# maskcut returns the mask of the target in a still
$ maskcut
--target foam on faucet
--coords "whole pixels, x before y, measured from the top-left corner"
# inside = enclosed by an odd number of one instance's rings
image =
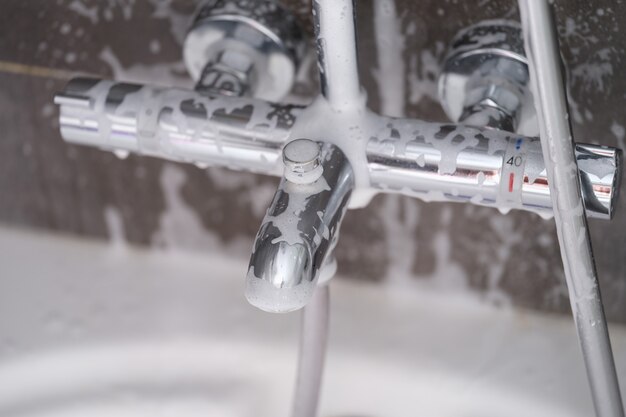
[[[245,297],[252,305],[264,311],[275,313],[285,313],[297,310],[303,307],[311,298],[315,290],[317,283],[314,281],[303,281],[298,285],[290,287],[277,287],[270,282],[264,279],[256,277],[253,266],[251,266],[248,271],[246,279]]]

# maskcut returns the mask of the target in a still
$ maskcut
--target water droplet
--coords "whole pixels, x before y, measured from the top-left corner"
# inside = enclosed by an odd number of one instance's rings
[[[120,159],[126,159],[129,155],[130,152],[128,150],[116,149],[112,152]]]
[[[498,211],[499,210],[501,214],[505,215],[509,213],[511,209],[511,207],[498,207]]]

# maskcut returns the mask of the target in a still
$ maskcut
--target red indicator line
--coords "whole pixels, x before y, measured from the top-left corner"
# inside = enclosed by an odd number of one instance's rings
[[[509,178],[509,192],[511,193],[513,192],[514,178],[514,173],[510,173]]]

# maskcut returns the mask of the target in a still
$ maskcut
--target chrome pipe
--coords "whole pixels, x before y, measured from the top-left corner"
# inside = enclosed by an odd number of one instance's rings
[[[63,138],[69,142],[87,145],[124,153],[133,152],[172,160],[196,163],[200,166],[214,165],[278,176],[282,175],[281,150],[289,139],[292,127],[305,109],[299,106],[274,104],[251,98],[229,97],[210,98],[195,92],[79,78],[71,81],[63,92],[55,96],[55,102],[60,105],[60,127]],[[423,122],[418,120],[394,119],[372,115],[375,130],[366,134],[370,138],[364,151],[367,155],[370,186],[381,192],[399,193],[428,200],[471,203],[495,207],[505,210],[515,208],[550,216],[553,208],[539,140],[499,130],[460,125]],[[577,153],[587,216],[606,219],[611,217],[621,174],[621,152],[615,148],[592,145],[577,145]]]
[[[384,192],[395,192],[429,201],[469,202],[475,204],[495,207],[505,211],[514,208],[535,212],[545,217],[552,216],[552,203],[540,143],[537,138],[529,138],[502,131],[467,126],[396,120],[380,131],[368,142],[367,151],[371,186]],[[621,174],[621,153],[618,149],[591,145],[577,145],[577,157],[580,161],[581,175],[585,176],[586,181],[583,186],[588,216],[607,219],[611,217]]]
[[[298,367],[291,417],[316,417],[318,406],[324,368],[329,329],[330,301],[330,293],[329,284],[318,286],[309,304],[303,309],[300,339]]]
[[[353,0],[313,0],[313,14],[317,51],[318,65],[320,77],[321,93],[327,100],[331,107],[338,110],[364,104],[364,97],[361,93],[360,87],[357,56],[355,13]]]
[[[202,166],[214,165],[281,176],[280,152],[302,107],[269,103],[258,99],[234,97],[226,98],[209,97],[192,91],[144,86],[96,79],[76,78],[69,83],[63,92],[55,96],[55,103],[61,107],[59,119],[61,135],[68,142],[108,149],[122,155],[131,152],[177,161],[190,162]]]

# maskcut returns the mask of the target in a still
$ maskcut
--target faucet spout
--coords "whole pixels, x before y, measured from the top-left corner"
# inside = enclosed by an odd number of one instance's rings
[[[246,281],[246,297],[252,305],[269,312],[287,312],[303,308],[312,297],[321,270],[336,244],[339,230],[354,184],[354,174],[348,160],[339,148],[330,144],[321,144],[305,139],[298,139],[287,144],[282,152],[285,165],[285,172],[255,240]]]

